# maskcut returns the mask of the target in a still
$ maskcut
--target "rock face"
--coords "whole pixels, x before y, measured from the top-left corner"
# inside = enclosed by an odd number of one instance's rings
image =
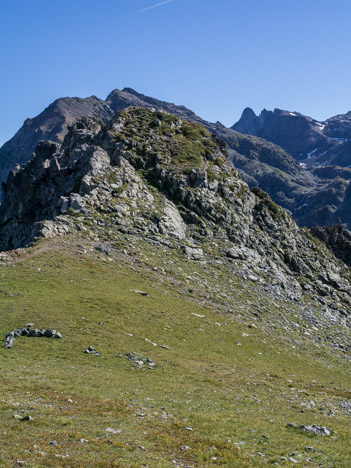
[[[141,94],[128,87],[122,90],[114,89],[105,100],[99,99],[94,96],[89,98],[68,98],[58,99],[34,119],[28,119],[14,137],[0,149],[0,181],[5,181],[10,170],[30,160],[38,142],[42,140],[49,140],[61,145],[70,125],[82,117],[95,117],[107,123],[115,113],[131,106],[160,110],[174,115],[182,119],[200,124],[227,143],[229,158],[250,187],[258,186],[268,193],[276,203],[288,210],[299,225],[310,227],[314,224],[321,225],[344,223],[351,229],[350,193],[347,187],[351,177],[351,147],[351,113],[336,116],[324,122],[319,122],[296,112],[284,111],[277,109],[272,112],[264,110],[258,117],[249,107],[245,109],[239,122],[230,129],[219,123],[207,122],[185,107],[162,101]]]
[[[111,118],[114,112],[109,108],[108,104],[94,96],[85,99],[79,98],[62,98],[55,101],[36,117],[27,119],[13,138],[3,145],[0,149],[0,181],[6,180],[9,172],[17,164],[21,165],[31,159],[32,154],[35,150],[37,145],[40,140],[50,140],[58,143],[62,143],[70,125],[78,119],[86,116],[90,116],[105,120]]]
[[[304,188],[300,184],[294,189],[290,186],[285,192],[286,198],[275,193],[268,181],[269,177],[268,171],[263,172],[262,180],[257,180],[259,185],[271,194],[274,200],[283,206],[290,209],[294,218],[299,224],[310,227],[314,224],[324,226],[331,224],[345,223],[351,229],[350,198],[350,190],[348,186],[351,179],[351,112],[333,117],[323,122],[318,121],[298,113],[276,109],[272,112],[264,109],[258,117],[251,109],[245,109],[241,118],[232,128],[243,133],[258,136],[279,145],[292,155],[313,179],[315,183]],[[252,168],[246,169],[246,173],[258,173]],[[292,173],[288,167],[285,172]]]
[[[122,90],[115,89],[111,92],[105,101],[94,97],[82,99],[78,98],[68,98],[58,99],[34,119],[28,119],[14,137],[0,149],[0,181],[5,181],[10,170],[14,168],[17,162],[20,165],[30,160],[37,144],[41,140],[50,140],[61,144],[68,131],[68,126],[79,118],[90,116],[100,119],[105,123],[117,112],[131,106],[151,108],[167,112],[187,121],[199,123],[225,141],[228,146],[229,157],[244,179],[251,187],[257,185],[269,193],[276,202],[290,210],[294,209],[303,193],[314,187],[315,183],[313,178],[286,152],[272,143],[253,136],[245,136],[225,127],[221,124],[207,122],[185,107],[162,101],[140,94],[129,87]]]
[[[311,230],[312,234],[316,237],[323,241],[333,252],[335,256],[339,258],[351,268],[351,232],[342,225],[338,225],[334,225],[323,227],[313,226]]]
[[[203,262],[215,257],[232,263],[237,272],[250,271],[249,280],[269,285],[270,291],[296,301],[303,295],[319,303],[322,312],[331,320],[350,323],[349,310],[351,306],[349,272],[322,243],[312,237],[307,230],[299,229],[292,219],[260,189],[250,189],[230,163],[224,143],[202,126],[155,110],[130,107],[120,113],[106,124],[90,118],[84,118],[71,127],[61,146],[53,142],[40,142],[33,159],[21,168],[17,168],[11,172],[6,183],[4,202],[0,210],[0,248],[4,250],[27,246],[40,236],[55,236],[78,231],[90,233],[106,241],[113,239],[115,233],[120,232],[140,237],[150,242],[177,249],[192,261]]]
[[[238,122],[231,127],[233,129],[244,134],[259,136],[282,147],[296,159],[308,167],[318,165],[336,165],[345,167],[351,163],[350,143],[347,143],[351,137],[351,112],[333,117],[325,121],[321,122],[297,112],[292,112],[279,109],[272,111],[263,110],[257,117],[251,108],[246,108]]]

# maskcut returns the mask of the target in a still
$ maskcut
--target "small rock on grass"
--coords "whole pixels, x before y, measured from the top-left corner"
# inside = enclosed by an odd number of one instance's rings
[[[323,426],[319,426],[315,424],[311,425],[302,425],[301,428],[304,432],[308,432],[319,436],[329,436],[331,433],[330,429],[327,428]]]
[[[84,352],[86,353],[84,354],[93,354],[99,356],[100,354],[101,353],[97,351],[93,346],[89,346]]]
[[[303,425],[299,426],[293,423],[288,423],[286,427],[289,428],[298,429],[308,433],[314,434],[318,436],[328,436],[331,434],[331,430],[323,426],[319,426],[315,424],[311,425]]]
[[[109,427],[108,426],[105,430],[106,432],[114,434],[118,434],[122,432],[122,430],[120,429],[116,429]]]
[[[23,416],[18,414],[14,414],[14,418],[20,421],[33,421],[34,419],[33,417],[29,415]]]
[[[130,292],[133,292],[139,294],[143,296],[147,296],[148,294],[147,292],[138,290],[130,290]]]

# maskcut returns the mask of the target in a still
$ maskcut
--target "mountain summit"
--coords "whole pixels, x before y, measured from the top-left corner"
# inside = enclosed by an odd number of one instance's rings
[[[343,115],[338,115],[322,122],[299,113],[278,109],[271,111],[263,110],[258,116],[249,108],[245,108],[240,119],[231,128],[244,134],[255,135],[270,141],[280,146],[306,167],[310,167],[318,165],[336,165],[345,167],[351,164],[351,154],[347,143],[351,138],[351,112]]]

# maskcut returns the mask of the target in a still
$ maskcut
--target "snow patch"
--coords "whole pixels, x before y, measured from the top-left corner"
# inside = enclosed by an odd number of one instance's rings
[[[306,157],[309,158],[314,154],[315,154],[318,149],[318,147],[316,148],[309,153],[307,153]]]

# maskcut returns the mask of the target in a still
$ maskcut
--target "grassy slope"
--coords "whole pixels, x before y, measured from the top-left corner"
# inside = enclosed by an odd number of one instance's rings
[[[62,466],[83,467],[92,466],[161,467],[174,466],[173,460],[188,466],[259,466],[274,462],[285,463],[280,457],[298,451],[294,456],[304,466],[351,466],[349,443],[351,432],[348,417],[337,410],[334,417],[327,416],[327,408],[351,399],[349,367],[346,362],[305,342],[303,346],[293,348],[280,332],[266,326],[253,316],[243,314],[243,304],[259,301],[263,310],[275,314],[285,305],[255,297],[255,290],[221,276],[218,269],[205,273],[201,265],[178,257],[173,252],[141,243],[138,248],[121,242],[112,262],[105,256],[89,249],[87,241],[80,241],[87,247],[85,252],[73,240],[45,242],[15,255],[0,268],[1,335],[30,321],[41,327],[55,328],[63,334],[62,340],[18,337],[12,350],[0,349],[2,390],[0,401],[1,420],[0,441],[0,466],[12,466],[18,459],[33,467]],[[203,290],[196,280],[196,274],[205,275],[208,282],[230,288],[237,300],[229,306],[226,316],[216,311],[215,303],[225,303],[225,299]],[[289,423],[325,425],[338,433],[329,437],[313,437],[285,427]],[[121,354],[135,352],[156,362],[155,370],[137,368]],[[13,417],[22,410],[34,417],[34,421],[20,422]],[[101,356],[86,355],[83,350],[91,344],[101,352]],[[146,290],[151,296],[141,296],[130,289]],[[107,427],[121,429],[122,433],[112,434],[106,432]],[[309,409],[304,404],[310,400],[316,404]],[[151,342],[166,345],[169,349],[154,346]],[[57,440],[58,446],[48,445],[51,440]],[[185,452],[180,447],[185,445],[192,448]],[[305,446],[311,446],[316,450],[306,451]]]

